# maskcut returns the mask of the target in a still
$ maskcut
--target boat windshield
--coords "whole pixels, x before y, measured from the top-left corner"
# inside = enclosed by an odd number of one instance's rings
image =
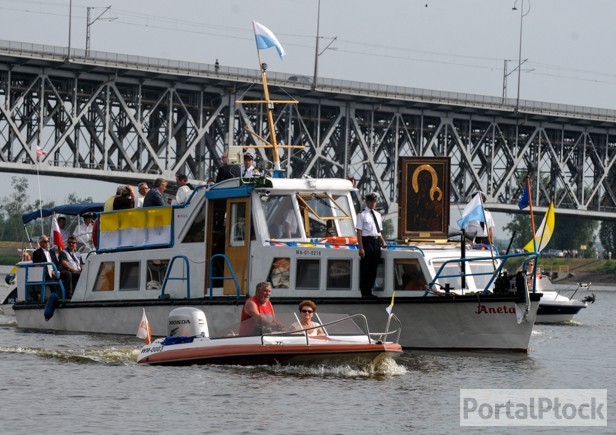
[[[301,194],[297,195],[298,202],[301,210],[307,237],[351,237],[355,236],[355,231],[349,205],[348,197],[345,195],[332,195],[327,193],[314,194]]]
[[[329,237],[353,237],[355,233],[352,216],[350,210],[349,201],[346,195],[333,195],[325,193],[317,194],[279,195],[270,195],[262,203],[270,237],[274,239],[292,239],[308,237],[314,238]]]
[[[266,201],[262,202],[262,206],[267,224],[270,237],[274,239],[299,238],[303,237],[302,229],[299,224],[299,218],[291,195],[270,195]]]

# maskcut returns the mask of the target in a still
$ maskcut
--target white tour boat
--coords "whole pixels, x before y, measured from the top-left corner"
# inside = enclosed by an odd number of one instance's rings
[[[400,342],[405,348],[527,350],[540,296],[527,289],[517,289],[496,279],[504,257],[491,258],[487,251],[468,250],[462,259],[459,243],[411,245],[391,243],[383,252],[373,299],[362,299],[359,287],[360,258],[355,243],[355,212],[350,195],[354,190],[350,181],[341,179],[293,179],[264,177],[253,179],[230,179],[214,185],[197,187],[186,204],[100,213],[99,219],[98,249],[87,256],[84,270],[70,301],[60,298],[59,305],[50,321],[45,321],[42,268],[22,262],[18,274],[18,303],[14,305],[18,326],[24,328],[126,334],[133,334],[144,307],[154,327],[153,335],[165,336],[164,324],[169,312],[180,304],[193,306],[204,311],[210,323],[224,329],[238,319],[247,294],[264,280],[273,284],[272,301],[278,312],[293,312],[301,299],[312,299],[326,312],[364,315],[380,330],[384,327],[382,310],[395,291],[395,311],[404,328]],[[290,222],[295,233],[283,233]],[[466,265],[465,274],[461,274],[461,263]]]
[[[18,274],[18,302],[14,305],[18,326],[24,328],[103,333],[134,334],[144,308],[157,336],[166,336],[165,323],[170,311],[179,305],[196,307],[206,314],[212,336],[221,336],[238,319],[247,295],[262,281],[272,282],[272,301],[278,314],[294,312],[299,302],[307,298],[316,302],[322,311],[349,315],[364,314],[373,327],[384,330],[383,309],[395,292],[395,312],[404,327],[399,343],[405,348],[527,350],[540,297],[522,281],[517,286],[500,273],[507,259],[516,256],[536,257],[535,253],[492,257],[489,251],[464,250],[464,243],[449,243],[441,237],[415,245],[391,243],[382,253],[382,261],[370,300],[360,294],[360,263],[355,236],[356,213],[351,195],[358,192],[347,179],[284,178],[275,133],[266,138],[252,134],[271,148],[274,177],[232,178],[213,185],[196,187],[186,204],[100,213],[96,249],[87,256],[85,267],[70,302],[60,295],[57,309],[46,291],[40,265],[22,264]],[[406,184],[401,181],[401,191],[412,185],[419,197],[432,198],[402,207],[408,219],[421,210],[423,217],[448,225],[449,177],[427,163],[420,165]],[[262,104],[270,132],[275,132],[273,108],[275,104],[294,104],[298,101],[274,101],[269,98],[265,66],[259,57],[264,93],[264,100],[236,102],[240,104]],[[428,192],[423,189],[420,174],[433,183]],[[439,209],[428,207],[437,200]],[[445,214],[441,205],[447,201]]]

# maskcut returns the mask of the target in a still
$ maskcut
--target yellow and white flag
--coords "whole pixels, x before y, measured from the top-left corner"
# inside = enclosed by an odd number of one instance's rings
[[[143,313],[141,321],[139,325],[139,328],[136,335],[139,339],[140,338],[144,339],[146,344],[150,344],[151,340],[151,332],[150,325],[148,321],[146,316],[145,309],[143,309]]]
[[[390,304],[387,308],[386,306],[386,310],[389,315],[391,315],[393,310],[395,294],[395,290],[392,294],[392,296]]]
[[[555,226],[555,214],[554,203],[551,202],[540,226],[536,233],[534,243],[532,239],[525,245],[523,249],[528,252],[535,252],[533,251],[541,252],[548,244],[554,232]]]

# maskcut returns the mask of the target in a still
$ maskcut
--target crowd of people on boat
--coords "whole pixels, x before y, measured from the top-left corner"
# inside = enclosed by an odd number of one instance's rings
[[[37,249],[33,252],[32,259],[33,263],[52,263],[56,266],[57,274],[49,264],[47,268],[47,279],[52,282],[62,281],[66,297],[71,298],[84,265],[82,255],[94,249],[93,238],[96,217],[94,213],[87,212],[80,216],[72,232],[65,216],[61,215],[56,218],[62,242],[55,245],[64,246],[64,249],[50,247],[50,238],[44,235],[39,238]],[[188,202],[195,187],[185,174],[179,173],[175,176],[177,189],[174,197],[165,194],[169,183],[165,178],[160,177],[155,179],[151,187],[146,180],[137,184],[137,195],[132,186],[128,184],[118,186],[115,193],[104,202],[103,211],[115,211],[135,208],[156,207],[176,204],[181,205]],[[243,164],[230,163],[228,153],[224,152],[221,158],[221,164],[218,170],[216,178],[207,180],[207,185],[238,177],[247,178],[261,175],[255,165],[254,156],[248,152],[243,154]]]

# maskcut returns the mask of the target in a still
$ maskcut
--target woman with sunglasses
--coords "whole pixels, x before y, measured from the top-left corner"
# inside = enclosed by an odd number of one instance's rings
[[[296,322],[291,325],[290,330],[301,330],[311,328],[315,329],[309,329],[306,333],[311,336],[314,335],[325,335],[324,329],[319,327],[320,323],[311,321],[315,312],[317,307],[315,303],[309,300],[303,300],[299,305],[300,318],[300,322]]]

